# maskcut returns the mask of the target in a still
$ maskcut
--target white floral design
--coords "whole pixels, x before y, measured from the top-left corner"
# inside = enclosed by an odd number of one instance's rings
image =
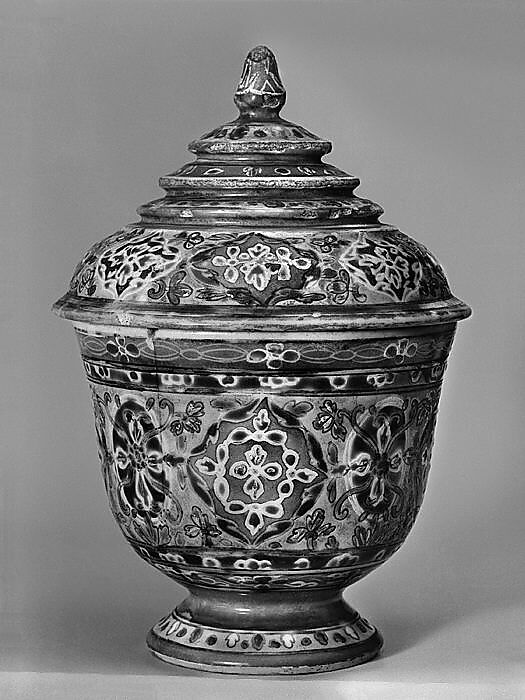
[[[245,454],[245,460],[235,462],[229,469],[229,474],[236,478],[244,481],[243,490],[252,500],[258,500],[260,496],[264,493],[264,489],[263,479],[273,481],[279,478],[282,473],[282,467],[278,462],[267,462],[268,453],[262,448],[260,444],[254,444]]]
[[[224,440],[217,445],[214,459],[207,455],[196,460],[195,467],[203,476],[213,476],[213,491],[227,513],[234,515],[245,515],[244,525],[253,537],[265,526],[264,518],[281,519],[284,513],[283,503],[294,491],[297,482],[304,484],[311,484],[319,476],[315,470],[301,464],[298,452],[288,446],[289,434],[285,431],[280,429],[272,422],[267,408],[261,407],[251,420],[251,427],[239,426],[227,433]],[[232,479],[244,481],[242,491],[249,499],[245,500],[235,496]],[[243,459],[231,463],[231,451],[239,446],[246,446]],[[268,482],[275,482],[274,496],[264,501],[260,500],[265,492]],[[279,460],[269,461],[267,449],[279,455]]]
[[[130,230],[124,229],[122,233],[107,240],[106,243],[111,242],[100,256],[97,265],[97,274],[103,283],[104,296],[110,294],[118,298],[123,298],[132,294],[136,295],[139,290],[145,289],[147,282],[154,281],[176,267],[180,259],[180,253],[169,232],[161,229],[148,230],[143,228]]]
[[[394,243],[390,243],[386,240],[379,243],[367,238],[364,232],[360,232],[356,240],[350,244],[340,259],[340,264],[346,269],[354,279],[364,285],[399,301],[405,301],[418,289],[422,276],[421,263],[408,252],[403,250]]]
[[[280,369],[283,363],[296,363],[300,358],[300,354],[294,349],[285,348],[284,343],[266,343],[264,348],[256,348],[248,353],[246,358],[249,363],[256,363],[265,362],[267,369]]]
[[[417,343],[407,338],[402,338],[387,345],[384,350],[384,357],[388,359],[395,359],[396,363],[401,364],[407,359],[413,358],[416,355],[418,347]]]
[[[375,373],[367,375],[367,382],[376,388],[382,388],[387,385],[393,384],[395,378],[393,373],[389,372],[385,372],[383,373]]]
[[[273,277],[280,281],[291,280],[291,267],[301,270],[308,270],[312,264],[312,259],[300,256],[292,257],[293,253],[287,246],[280,246],[274,249],[260,242],[243,250],[238,246],[227,246],[225,255],[215,255],[211,261],[214,266],[224,268],[223,273],[225,280],[233,284],[242,276],[245,282],[260,292],[266,289]]]

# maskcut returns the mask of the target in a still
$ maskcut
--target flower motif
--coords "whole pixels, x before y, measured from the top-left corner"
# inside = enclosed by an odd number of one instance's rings
[[[170,279],[168,290],[168,298],[171,304],[179,305],[181,298],[190,297],[193,291],[190,285],[183,283],[184,278],[186,277],[186,273],[184,270],[180,270],[173,275]]]
[[[354,528],[352,536],[352,544],[356,547],[362,547],[367,546],[371,544],[371,539],[372,531],[370,528],[366,528],[359,524]]]
[[[186,250],[190,250],[204,241],[204,236],[200,232],[196,231],[190,232],[185,232],[185,238],[183,246]]]
[[[326,564],[325,563],[325,568],[337,568],[348,567],[353,566],[359,563],[359,558],[357,555],[346,552],[335,556],[328,560]],[[339,574],[335,575],[339,577]]]
[[[320,411],[313,422],[313,427],[325,433],[330,432],[334,439],[344,440],[348,431],[343,424],[344,413],[338,409],[336,403],[333,401],[328,399],[324,401]]]
[[[70,284],[70,290],[80,296],[86,295],[91,297],[97,289],[97,281],[96,268],[100,251],[104,248],[109,239],[106,239],[94,245],[83,257],[75,269]]]
[[[339,542],[335,536],[334,535],[330,535],[325,543],[325,548],[329,550],[337,550],[339,547]]]
[[[296,350],[286,349],[283,343],[268,343],[262,348],[257,348],[249,352],[247,356],[247,361],[251,363],[257,363],[264,362],[269,369],[280,369],[283,363],[292,363],[296,362],[300,359],[300,355]]]
[[[250,166],[247,166],[242,169],[243,174],[249,177],[253,177],[261,174],[263,168]],[[262,136],[260,130],[255,130],[254,135],[258,137],[262,137],[266,136],[266,132],[262,132]]]
[[[263,559],[261,560],[250,557],[245,559],[238,559],[234,561],[234,568],[238,569],[251,570],[264,570],[273,568],[269,560]]]
[[[116,334],[113,341],[108,341],[106,344],[106,351],[115,358],[125,362],[129,362],[139,356],[139,351],[137,345],[128,341],[125,337]]]
[[[374,265],[378,281],[384,281],[390,286],[399,288],[403,286],[404,281],[408,277],[409,265],[406,258],[398,254],[395,248],[376,246]]]
[[[295,528],[287,539],[287,542],[294,543],[305,541],[308,549],[311,550],[315,549],[316,544],[319,538],[329,536],[335,529],[335,525],[324,523],[325,517],[325,510],[318,508],[311,514],[306,516],[304,527]]]
[[[175,435],[181,435],[184,431],[193,434],[200,432],[202,423],[201,418],[204,414],[204,406],[202,402],[193,400],[188,402],[184,412],[179,412],[171,424],[170,427],[171,432]]]
[[[340,496],[334,506],[334,513],[337,519],[344,519],[348,514],[348,509],[343,507],[346,500],[354,496],[361,511],[360,520],[367,518],[377,519],[386,517],[389,512],[393,514],[403,500],[403,493],[398,484],[400,470],[404,459],[403,453],[406,431],[415,418],[415,415],[406,420],[403,406],[380,402],[367,408],[358,404],[348,416],[352,431],[352,437],[348,445],[348,463],[341,473],[351,472],[352,487]]]
[[[319,249],[321,252],[329,254],[338,244],[338,240],[335,235],[331,234],[332,235],[327,235],[322,238],[312,239],[311,244]]]
[[[287,246],[279,246],[274,250],[268,245],[257,243],[241,251],[240,246],[227,246],[225,255],[217,255],[212,258],[212,265],[224,268],[223,273],[225,280],[233,284],[237,282],[241,273],[246,283],[260,292],[266,288],[274,275],[279,280],[290,280],[292,266],[303,271],[311,267],[312,261],[308,258],[300,256],[292,258],[292,251]]]
[[[236,479],[245,480],[243,487],[243,491],[254,501],[258,500],[265,490],[262,479],[273,481],[280,478],[282,474],[282,466],[276,462],[267,462],[268,453],[262,448],[260,444],[254,444],[249,450],[245,452],[245,460],[238,461],[231,465],[228,472]]]
[[[134,520],[131,528],[137,540],[150,546],[157,547],[164,545],[169,544],[171,540],[171,535],[167,525],[154,525],[150,517],[146,517],[141,520]]]
[[[287,246],[279,246],[275,251],[275,256],[278,264],[277,277],[280,280],[289,280],[291,276],[291,267],[301,270],[306,270],[310,268],[313,262],[308,258],[299,256],[292,258],[292,251]]]
[[[304,433],[298,426],[280,423],[283,419],[270,408],[267,398],[255,405],[227,414],[215,433],[209,433],[199,452],[193,454],[188,461],[188,469],[198,475],[200,489],[208,489],[206,497],[213,500],[216,513],[221,516],[221,523],[229,521],[227,533],[246,542],[246,532],[250,542],[263,535],[268,520],[274,521],[290,517],[301,501],[301,495],[306,484],[311,484],[320,477],[316,462],[309,452]],[[234,428],[228,418],[234,419]]]
[[[224,277],[228,282],[235,283],[239,276],[239,268],[240,266],[246,258],[240,258],[241,254],[240,246],[228,246],[226,250],[226,256],[222,255],[217,255],[212,258],[212,264],[216,266],[225,268],[223,272]]]
[[[382,373],[375,373],[367,375],[366,382],[377,388],[382,388],[385,386],[394,382],[394,374],[390,372],[386,372]]]
[[[113,434],[114,458],[120,479],[119,490],[123,512],[134,517],[138,514],[143,518],[159,514],[169,489],[164,470],[164,463],[160,441],[158,437],[159,428],[155,428],[149,412],[134,399],[130,399],[122,404],[115,416]]]
[[[395,359],[396,363],[400,364],[404,361],[415,356],[418,348],[417,343],[412,341],[407,338],[402,338],[386,346],[384,350],[384,357],[390,359]]]
[[[332,296],[333,300],[336,304],[344,304],[348,298],[350,290],[351,280],[348,271],[341,269],[337,271],[337,277],[334,278],[327,284],[326,289],[328,293]]]
[[[71,289],[81,296],[85,293],[88,296],[92,296],[96,290],[95,266],[80,269],[74,276],[71,283]]]
[[[97,266],[97,272],[103,280],[104,286],[107,290],[114,290],[116,296],[121,297],[137,291],[149,281],[154,281],[175,266],[180,256],[178,249],[173,243],[169,233],[162,230],[147,230],[143,228],[125,229],[104,242],[105,249],[100,256]]]
[[[246,253],[240,255],[245,257],[246,262],[243,262],[240,269],[247,284],[252,286],[259,291],[264,290],[268,285],[271,279],[273,272],[271,266],[276,260],[275,254],[271,250],[269,246],[259,243],[248,248]]]
[[[191,538],[202,537],[202,546],[209,547],[213,545],[213,539],[217,537],[221,534],[220,530],[214,525],[210,521],[207,514],[203,513],[197,505],[192,508],[191,520],[193,524],[189,524],[184,527],[184,531],[187,536]]]
[[[362,231],[356,239],[349,245],[340,259],[340,264],[349,270],[353,277],[367,287],[400,301],[405,301],[409,295],[419,288],[422,274],[421,262],[408,250],[397,246],[395,242],[386,241],[378,242],[368,238]]]
[[[350,295],[354,301],[361,303],[365,302],[367,298],[365,294],[360,291],[359,285],[353,282],[351,277],[347,270],[343,269],[339,269],[336,274],[330,267],[325,273],[331,272],[330,281],[326,286],[326,291],[332,296],[332,300],[337,304],[344,304]],[[328,273],[324,276],[328,277]]]

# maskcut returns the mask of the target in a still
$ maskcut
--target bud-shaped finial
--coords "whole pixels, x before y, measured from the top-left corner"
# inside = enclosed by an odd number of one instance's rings
[[[242,117],[254,120],[269,120],[277,117],[286,100],[286,92],[279,75],[276,58],[271,50],[265,46],[257,46],[249,52],[244,64],[241,78],[234,97],[234,101],[239,110]]]

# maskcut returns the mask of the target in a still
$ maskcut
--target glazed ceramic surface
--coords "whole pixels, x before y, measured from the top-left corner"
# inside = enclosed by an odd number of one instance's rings
[[[249,54],[235,96],[241,116],[189,145],[198,159],[159,181],[167,196],[138,208],[142,221],[126,227],[91,248],[78,265],[68,293],[56,305],[57,312],[74,322],[92,395],[101,464],[111,509],[124,535],[139,556],[189,589],[189,597],[153,627],[147,641],[154,654],[171,663],[231,673],[306,673],[354,665],[376,656],[383,642],[377,630],[341,599],[344,588],[375,569],[398,549],[412,527],[422,501],[428,474],[441,384],[457,321],[469,315],[470,309],[452,295],[441,266],[425,248],[391,226],[380,223],[381,207],[354,194],[358,179],[322,162],[331,144],[278,117],[286,97],[272,52],[259,46]]]

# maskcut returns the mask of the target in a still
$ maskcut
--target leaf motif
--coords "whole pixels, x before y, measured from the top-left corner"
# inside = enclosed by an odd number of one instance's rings
[[[336,439],[344,440],[347,434],[347,430],[345,426],[337,420],[332,424],[331,431],[332,436]]]
[[[184,531],[187,536],[191,538],[195,538],[199,536],[200,534],[200,530],[198,526],[196,525],[188,524],[184,526]]]
[[[237,239],[237,233],[215,233],[207,236],[207,240],[211,242],[224,243],[233,241]]]
[[[300,290],[289,288],[284,288],[284,287],[275,291],[271,296],[267,303],[269,305],[275,305],[286,300],[293,300],[308,304],[324,299],[327,296],[323,293],[306,293]]]
[[[244,543],[248,543],[248,541],[242,532],[237,526],[234,522],[222,517],[217,517],[216,523],[221,530],[226,533],[238,540]]]
[[[177,479],[179,486],[182,490],[184,490],[186,485],[186,473],[182,466],[178,466],[180,467],[176,470]]]
[[[338,465],[338,449],[336,445],[330,440],[327,447],[327,451],[328,461],[333,465]]]
[[[306,536],[307,532],[306,528],[295,528],[292,532],[287,538],[286,542],[293,543],[297,543],[303,540]]]
[[[179,464],[183,462],[183,457],[177,456],[175,456],[171,454],[165,454],[163,458],[163,461],[171,467],[175,467]]]
[[[354,528],[354,532],[352,536],[352,542],[355,547],[362,546],[366,544],[370,536],[371,531],[365,529],[362,525],[358,525]]]
[[[187,474],[190,482],[194,490],[204,503],[213,509],[213,501],[210,494],[209,488],[205,480],[197,473],[191,468],[188,468]]]
[[[220,300],[228,297],[225,293],[219,291],[215,291],[211,288],[199,288],[195,294],[196,298],[212,301]]]
[[[193,630],[189,638],[189,643],[194,643],[201,637],[203,633],[203,629],[198,627],[194,629]]]
[[[317,641],[325,647],[328,643],[329,639],[326,633],[322,631],[316,631],[313,636],[316,640]]]
[[[293,427],[298,427],[301,425],[297,418],[290,412],[273,401],[271,404],[271,408],[279,418],[281,418],[283,422],[286,426]]]
[[[148,412],[152,408],[155,402],[155,398],[153,397],[149,397],[146,402],[145,407]]]
[[[325,543],[325,548],[329,550],[337,550],[339,546],[339,542],[335,536],[331,535],[330,535]]]
[[[259,544],[275,536],[277,536],[285,532],[293,524],[293,520],[283,520],[270,524],[264,532],[255,539],[254,544]]]
[[[307,441],[310,449],[313,456],[317,462],[318,469],[319,467],[326,476],[328,470],[324,459],[324,455],[321,447],[318,441],[309,433],[307,435]]]
[[[217,433],[218,429],[218,425],[216,421],[215,423],[211,424],[203,438],[202,442],[191,450],[191,455],[201,454],[205,451],[209,440],[213,439]]]
[[[219,397],[211,400],[210,405],[220,410],[232,409],[239,405],[239,401],[235,398],[225,397]]]
[[[247,289],[237,288],[239,289],[233,289],[228,292],[228,296],[240,304],[247,306],[256,306],[261,304]]]
[[[191,257],[190,263],[192,267],[197,266],[208,261],[211,255],[215,251],[215,246],[211,246],[213,247],[208,247],[201,250]]]
[[[228,421],[237,422],[243,421],[247,419],[252,409],[256,406],[260,399],[256,399],[241,407],[228,412],[225,417]]]
[[[295,514],[296,519],[301,516],[307,512],[316,502],[323,487],[324,483],[320,482],[321,483],[314,484],[303,491],[303,499],[300,505]]]
[[[284,404],[283,408],[296,416],[300,417],[305,415],[313,409],[313,405],[307,401],[299,401],[291,400]]]
[[[254,648],[258,651],[261,649],[264,643],[264,637],[262,634],[258,633],[251,638],[253,648]]]
[[[205,284],[219,286],[218,277],[216,272],[210,270],[193,267],[192,270],[193,276],[199,281]]]
[[[336,495],[337,489],[336,479],[332,478],[329,482],[327,486],[327,494],[329,502],[333,504],[336,499]]]
[[[166,291],[167,287],[165,280],[156,280],[148,290],[147,294],[148,298],[155,300],[162,298]]]

